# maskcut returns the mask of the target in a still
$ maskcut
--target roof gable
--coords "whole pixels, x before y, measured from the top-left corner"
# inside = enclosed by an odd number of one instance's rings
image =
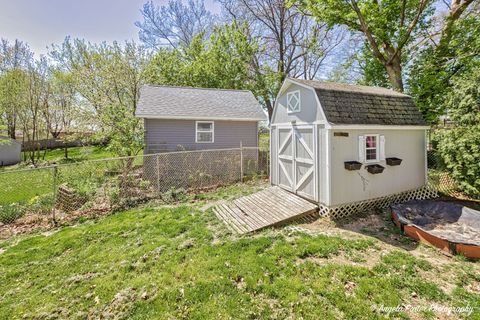
[[[354,124],[377,125],[403,125],[424,126],[425,122],[422,115],[415,105],[414,101],[410,96],[388,89],[376,87],[361,86],[338,83],[309,80],[291,79],[290,77],[287,81],[310,87],[315,91],[323,111],[328,122],[332,124]]]
[[[266,120],[266,116],[258,102],[250,91],[244,90],[207,89],[201,88],[145,85],[144,85],[140,90],[140,97],[136,113],[136,117],[147,118],[179,119],[184,118],[239,120],[248,120],[255,121]]]

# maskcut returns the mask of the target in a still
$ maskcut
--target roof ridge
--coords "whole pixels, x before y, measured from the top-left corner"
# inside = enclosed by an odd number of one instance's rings
[[[226,91],[241,92],[247,92],[252,93],[251,90],[243,89],[234,89],[214,88],[205,88],[201,87],[181,86],[167,85],[149,84],[143,84],[143,86],[154,87],[172,88],[187,89],[206,90]]]
[[[288,79],[295,82],[311,87],[317,90],[329,90],[349,92],[346,88],[337,87],[335,88],[321,88],[313,86],[307,82],[312,82],[320,84],[332,85],[336,85],[367,90],[371,90],[367,92],[362,90],[360,93],[383,96],[387,96],[406,97],[412,98],[410,95],[400,92],[394,90],[389,88],[374,86],[370,86],[338,82],[322,80],[311,80],[291,78],[289,77]],[[383,90],[385,92],[379,92]]]

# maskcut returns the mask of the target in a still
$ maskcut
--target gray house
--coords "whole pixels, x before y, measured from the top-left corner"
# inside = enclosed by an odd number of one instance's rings
[[[244,147],[258,147],[258,122],[266,120],[266,116],[258,102],[250,91],[240,90],[207,89],[199,88],[145,85],[140,89],[140,99],[136,112],[136,116],[144,119],[145,137],[146,148],[145,153],[154,153],[179,150],[221,149],[230,148],[238,148],[241,141]]]
[[[11,139],[7,137],[0,136],[0,166],[12,165],[21,162],[21,144],[15,140]]]
[[[421,195],[427,182],[426,135],[427,126],[411,97],[391,90],[380,88],[295,79],[285,79],[278,95],[271,122],[271,183],[318,203],[322,213],[337,212],[341,215],[350,213],[356,209],[373,201],[383,201],[397,197],[416,197]]]

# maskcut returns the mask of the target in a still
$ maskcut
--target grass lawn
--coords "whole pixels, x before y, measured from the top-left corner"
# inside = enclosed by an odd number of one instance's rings
[[[37,196],[53,194],[53,170],[48,168],[40,169],[16,172],[8,172],[0,174],[0,205],[21,202],[27,202]]]
[[[478,265],[461,259],[452,259],[441,268],[448,268],[455,275],[451,280],[451,287],[445,288],[435,282],[435,274],[442,271],[427,258],[419,258],[401,249],[384,251],[379,240],[366,236],[356,239],[325,235],[310,235],[285,229],[266,230],[257,234],[239,237],[231,234],[213,215],[211,205],[214,200],[236,197],[257,190],[252,187],[238,185],[198,196],[196,202],[170,206],[141,208],[115,214],[93,221],[88,221],[52,232],[15,238],[0,243],[0,318],[111,318],[148,319],[152,318],[225,319],[291,318],[320,319],[365,319],[386,318],[388,314],[375,310],[374,306],[394,306],[413,303],[443,306],[480,306],[480,274],[476,272]],[[435,319],[435,311],[419,311],[417,318]],[[390,317],[409,318],[413,313],[402,311],[390,313]],[[476,309],[467,319],[480,319],[480,310]],[[377,257],[373,264],[363,263],[371,256]]]
[[[23,163],[15,166],[4,168],[4,173],[0,172],[0,205],[18,202],[28,202],[36,196],[53,195],[53,168],[41,168],[28,170]],[[90,160],[95,160],[114,157],[114,155],[103,147],[95,146],[87,147],[75,147],[69,148],[69,159],[64,159],[63,149],[57,149],[48,151],[44,160],[50,163],[65,164],[70,164],[82,162]],[[113,162],[102,164],[93,164],[89,166],[82,164],[71,166],[72,169],[65,167],[58,169],[66,175],[81,175],[82,171],[88,174],[97,167],[98,169],[115,163]],[[135,165],[141,165],[144,160],[140,157],[135,161]],[[21,170],[16,172],[15,168]]]
[[[61,163],[70,162],[101,159],[115,157],[115,155],[104,147],[100,146],[86,146],[84,147],[76,147],[68,148],[68,160],[64,158],[64,149],[56,149],[47,151],[45,158],[46,161]]]

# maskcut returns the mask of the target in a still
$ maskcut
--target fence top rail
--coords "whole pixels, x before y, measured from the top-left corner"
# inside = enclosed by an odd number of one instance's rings
[[[75,166],[92,164],[97,163],[101,163],[111,161],[117,161],[153,157],[161,155],[164,156],[174,154],[187,154],[204,152],[235,151],[240,151],[240,148],[224,148],[222,149],[213,149],[193,150],[183,151],[163,152],[148,154],[139,155],[133,156],[117,157],[98,159],[82,161],[66,164],[54,164],[46,166],[40,167],[36,167],[28,168],[13,170],[6,170],[0,171],[0,175],[4,174],[24,172],[32,171],[37,170],[46,170],[56,168],[72,167]],[[255,147],[243,147],[243,149],[259,149],[261,148]]]

